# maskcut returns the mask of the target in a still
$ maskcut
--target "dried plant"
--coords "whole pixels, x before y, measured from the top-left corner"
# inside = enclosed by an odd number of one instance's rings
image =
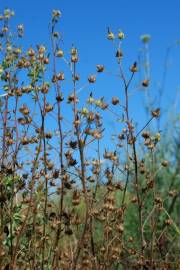
[[[125,35],[121,30],[116,35],[108,28],[107,38],[115,47],[118,72],[116,75],[120,82],[120,91],[107,102],[104,97],[97,98],[91,89],[86,101],[81,98],[81,93],[84,89],[93,87],[98,79],[108,72],[103,64],[97,63],[96,70],[87,76],[87,81],[82,87],[78,73],[79,61],[79,50],[73,45],[68,54],[64,54],[62,35],[56,29],[62,12],[54,9],[49,29],[51,44],[50,50],[40,43],[37,47],[30,46],[25,52],[20,46],[24,31],[24,25],[18,25],[15,33],[10,31],[10,22],[15,13],[7,8],[0,17],[1,28],[0,33],[0,84],[2,92],[0,99],[0,114],[1,120],[0,143],[1,152],[0,163],[0,269],[73,269],[109,269],[178,269],[178,239],[180,232],[176,212],[178,208],[177,204],[180,193],[176,187],[179,176],[178,158],[174,161],[165,159],[161,151],[161,133],[158,129],[154,131],[150,125],[160,119],[160,108],[150,106],[146,108],[149,121],[136,125],[133,119],[129,99],[134,80],[139,70],[138,61],[134,62],[126,72],[123,66],[124,59],[122,45]],[[118,127],[118,133],[113,136],[113,140],[108,145],[105,136],[111,136],[104,120],[108,113]],[[143,88],[148,88],[150,81],[148,70],[141,83]],[[164,184],[166,173],[171,180],[170,185]],[[143,36],[142,40],[146,45],[149,36]],[[171,162],[177,165],[174,172],[170,166]],[[70,86],[72,91],[67,91]]]

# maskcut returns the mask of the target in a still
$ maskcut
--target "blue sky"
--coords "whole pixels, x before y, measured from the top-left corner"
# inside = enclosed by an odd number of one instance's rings
[[[0,11],[7,7],[14,10],[17,15],[13,19],[14,24],[24,23],[25,31],[24,46],[27,48],[30,44],[34,45],[42,43],[48,46],[50,42],[48,34],[48,25],[51,18],[52,9],[60,9],[62,13],[62,17],[58,29],[63,35],[65,52],[68,52],[72,43],[76,45],[80,53],[80,59],[79,70],[85,80],[89,73],[95,72],[95,65],[99,63],[105,64],[107,70],[116,71],[117,69],[114,56],[115,52],[112,43],[106,40],[107,25],[116,33],[120,27],[125,33],[126,37],[123,43],[125,69],[128,71],[130,65],[137,60],[138,54],[142,44],[140,40],[140,36],[147,33],[151,35],[150,48],[151,69],[152,81],[150,90],[153,96],[157,95],[157,90],[161,82],[163,72],[163,68],[167,47],[175,43],[180,37],[180,15],[179,17],[180,4],[179,0],[150,0],[152,1],[140,0],[135,1],[131,0],[113,0],[97,1],[93,0],[89,1],[78,0],[74,1],[66,0],[35,0],[28,1],[16,0],[0,0]],[[168,107],[177,95],[177,90],[180,85],[180,48],[176,45],[171,52],[169,59],[169,64],[163,101],[163,106]],[[112,95],[122,96],[120,83],[116,81],[112,82],[113,78],[102,75],[95,86],[96,90],[96,96],[105,96],[109,101]],[[136,96],[132,96],[130,101],[133,115],[135,111],[137,116],[136,120],[138,121],[142,115],[141,105],[143,101],[143,93],[139,92]],[[87,94],[82,93],[82,96]]]

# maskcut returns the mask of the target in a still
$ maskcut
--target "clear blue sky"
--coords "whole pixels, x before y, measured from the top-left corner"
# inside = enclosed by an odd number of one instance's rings
[[[51,16],[52,9],[60,9],[62,13],[62,17],[59,30],[62,32],[67,52],[73,43],[79,48],[81,63],[79,68],[85,78],[87,77],[89,73],[94,71],[96,63],[101,63],[106,65],[108,70],[116,70],[114,58],[114,50],[112,44],[106,40],[107,25],[115,32],[120,28],[125,32],[126,38],[123,42],[123,46],[125,53],[124,61],[126,69],[136,60],[141,45],[140,36],[147,33],[151,35],[150,48],[150,54],[152,66],[152,93],[155,93],[158,85],[161,81],[165,56],[167,47],[180,39],[180,0],[128,0],[95,0],[88,1],[82,0],[73,1],[69,0],[24,0],[0,0],[0,11],[7,7],[14,10],[16,15],[13,20],[15,24],[23,23],[25,27],[25,47],[30,44],[35,45],[40,43],[49,45],[48,26]],[[163,104],[169,104],[169,100],[173,100],[177,92],[177,89],[180,84],[180,47],[175,47],[170,56],[169,65]],[[109,98],[109,92],[113,95],[119,95],[120,91],[116,82],[113,87],[111,80],[104,80],[97,82],[97,96],[103,95]],[[139,107],[142,100],[142,93],[141,95],[132,99],[132,105],[134,109],[138,108],[137,113],[140,113]]]

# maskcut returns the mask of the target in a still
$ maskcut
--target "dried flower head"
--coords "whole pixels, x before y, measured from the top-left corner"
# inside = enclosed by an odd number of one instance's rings
[[[112,100],[112,104],[114,105],[118,105],[120,103],[119,98],[115,97],[113,97]]]
[[[151,113],[154,118],[158,118],[160,115],[160,109],[158,108],[154,110],[151,112]]]
[[[98,65],[96,66],[97,68],[97,72],[103,72],[104,70],[104,66],[102,65]]]
[[[144,87],[148,87],[149,85],[149,81],[150,80],[146,79],[142,81],[142,86]]]
[[[107,39],[110,40],[114,40],[115,36],[113,32],[108,28],[108,32]]]
[[[64,53],[62,49],[58,49],[56,53],[56,56],[59,57],[63,57],[64,55]]]
[[[140,37],[142,42],[145,44],[149,42],[151,38],[152,37],[148,34],[144,34],[146,35],[143,35]]]
[[[122,58],[123,57],[123,53],[121,49],[118,49],[116,53],[116,57],[118,58]]]
[[[61,17],[61,11],[59,10],[53,10],[52,14],[53,18],[57,18]]]
[[[136,73],[138,70],[137,66],[137,62],[133,62],[135,63],[131,66],[130,70],[132,73]]]
[[[88,78],[89,83],[95,83],[96,79],[96,76],[94,75],[90,75]]]
[[[118,34],[118,39],[122,40],[123,38],[124,40],[125,36],[124,31],[123,33],[120,29],[119,31]]]

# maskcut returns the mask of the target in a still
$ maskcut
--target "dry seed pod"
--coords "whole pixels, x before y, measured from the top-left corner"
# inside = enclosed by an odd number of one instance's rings
[[[70,140],[69,145],[72,149],[76,149],[77,147],[77,141],[71,141]]]
[[[44,64],[49,64],[49,58],[47,57],[46,56],[43,60]]]
[[[35,56],[35,51],[31,48],[27,51],[27,55],[31,57]]]
[[[152,179],[147,182],[147,186],[150,190],[151,189],[154,187],[154,179],[153,181]]]
[[[175,190],[170,190],[168,193],[169,196],[172,197],[176,196],[177,195],[177,191]]]
[[[131,66],[130,70],[132,73],[136,73],[138,70],[137,66],[137,62],[133,62],[135,63]]]
[[[6,140],[8,146],[15,144],[14,143],[13,139],[9,138]]]
[[[115,188],[118,190],[119,190],[123,191],[124,189],[124,188],[121,182],[119,182],[115,184]]]
[[[89,83],[95,83],[96,79],[95,75],[90,75],[88,78]]]
[[[87,179],[90,183],[94,183],[95,182],[95,178],[93,176],[89,176],[91,177],[87,177],[89,178]]]
[[[122,50],[118,49],[116,53],[116,57],[118,58],[122,58],[123,56]]]
[[[61,95],[57,95],[59,96],[56,96],[56,101],[58,102],[62,102],[64,100],[62,96]]]
[[[36,128],[35,132],[38,134],[40,134],[42,131],[42,129],[40,128]]]
[[[26,145],[29,144],[29,139],[26,137],[22,138],[21,141],[22,145]]]
[[[78,103],[79,101],[79,99],[78,98],[73,95],[75,94],[72,94],[68,96],[68,100],[67,103]]]
[[[58,38],[59,36],[59,32],[53,32],[53,37]]]
[[[141,135],[144,139],[148,139],[150,136],[150,132],[148,131],[144,131]]]
[[[80,76],[76,74],[74,77],[73,75],[73,77],[75,81],[79,81],[80,80]]]
[[[38,142],[38,138],[36,137],[30,137],[29,139],[29,143],[32,144],[36,142]]]
[[[103,72],[104,70],[104,66],[102,65],[96,65],[97,69],[97,72]]]
[[[132,203],[137,203],[138,201],[137,197],[135,195],[131,200]]]
[[[102,135],[101,132],[97,131],[98,130],[95,130],[92,135],[94,138],[99,139],[103,136]]]
[[[95,116],[93,112],[89,112],[88,117],[87,116],[88,121],[92,122],[93,120],[94,122]]]
[[[135,249],[132,248],[128,250],[129,254],[134,255],[137,253]]]
[[[88,135],[92,135],[93,132],[88,128],[87,127],[84,131],[85,134]]]
[[[112,100],[112,104],[115,105],[119,104],[120,100],[119,102],[119,98],[115,97],[113,97]]]
[[[24,104],[23,106],[19,108],[19,110],[22,114],[27,115],[29,114],[29,110],[27,106]]]
[[[22,125],[25,125],[26,123],[25,119],[23,118],[18,118],[18,123]]]
[[[53,109],[53,105],[47,103],[45,106],[45,112],[47,113],[52,111]]]
[[[122,40],[122,38],[123,40],[125,36],[124,32],[120,31],[118,33],[118,39]]]
[[[128,242],[132,243],[134,241],[133,237],[129,237],[128,240]]]
[[[15,89],[15,95],[19,97],[23,96],[22,95],[22,93],[21,89],[17,89],[19,88]]]
[[[78,52],[76,48],[74,47],[72,47],[71,50],[71,52],[70,52],[72,56],[78,55],[77,54]]]
[[[64,153],[66,154],[64,154],[67,159],[71,159],[72,157],[72,151],[68,150],[68,151]]]
[[[77,118],[74,122],[74,126],[77,127],[81,124],[81,121],[78,119]]]
[[[47,94],[49,90],[49,89],[48,85],[44,83],[41,88],[41,92],[44,94]]]
[[[71,158],[68,162],[68,165],[71,166],[75,166],[77,163],[76,159]]]
[[[108,28],[108,32],[107,39],[110,40],[114,40],[115,36],[113,32]]]
[[[162,204],[163,201],[162,201],[161,197],[155,197],[155,199],[154,199],[156,203],[161,204]]]
[[[108,104],[104,102],[102,102],[100,106],[100,108],[104,110],[108,108]]]
[[[45,46],[41,45],[39,46],[38,44],[38,50],[39,54],[43,54],[46,50]]]
[[[60,49],[56,52],[56,56],[59,57],[63,57],[64,56],[64,52]]]
[[[113,152],[108,152],[105,148],[105,154],[104,152],[103,156],[105,159],[110,159],[113,154]]]
[[[46,162],[48,163],[46,165],[48,170],[52,170],[54,166],[54,164],[50,162]]]
[[[158,107],[157,109],[152,111],[151,113],[153,117],[158,118],[160,115],[160,109]]]
[[[23,86],[21,89],[22,93],[30,93],[32,89],[30,86]]]
[[[125,140],[125,134],[124,133],[120,133],[118,136],[118,139],[121,140]]]
[[[63,72],[61,72],[57,74],[57,79],[60,80],[64,80],[65,78],[65,76]]]
[[[53,75],[52,79],[52,83],[56,83],[58,80],[56,75]]]
[[[52,138],[52,134],[53,133],[49,132],[45,134],[45,136],[47,139],[51,139]]]
[[[71,58],[71,62],[74,63],[78,62],[78,60],[79,60],[77,55],[72,55]]]
[[[76,189],[73,193],[72,202],[73,205],[75,206],[79,205],[80,201],[80,191],[79,193]]]
[[[17,66],[19,69],[23,68],[25,63],[24,62],[22,59],[19,59],[17,65]]]
[[[155,146],[153,143],[151,143],[148,145],[148,149],[153,150]]]
[[[146,168],[144,162],[142,161],[139,166],[139,170],[141,174],[144,174],[146,172]]]
[[[168,226],[170,226],[172,224],[172,220],[170,219],[166,219],[165,221],[165,225]]]
[[[53,172],[53,178],[56,179],[59,177],[59,170],[55,169]]]
[[[142,81],[142,86],[144,87],[148,87],[149,85],[149,80],[146,79]]]
[[[24,64],[24,68],[29,68],[31,65],[30,61],[26,60],[25,60]]]
[[[116,230],[120,233],[123,233],[124,232],[124,228],[123,224],[119,224],[116,226]]]
[[[2,27],[2,31],[3,33],[7,33],[9,29],[7,28],[9,27],[6,26]]]
[[[67,228],[66,226],[65,233],[65,234],[70,235],[74,234],[73,233],[72,229],[68,226]]]
[[[161,164],[163,167],[168,167],[169,163],[167,160],[163,160]]]
[[[151,144],[151,140],[149,139],[145,139],[144,144],[146,146],[150,145]]]
[[[159,131],[158,134],[157,132],[154,139],[156,143],[160,141],[161,139],[161,135]]]

